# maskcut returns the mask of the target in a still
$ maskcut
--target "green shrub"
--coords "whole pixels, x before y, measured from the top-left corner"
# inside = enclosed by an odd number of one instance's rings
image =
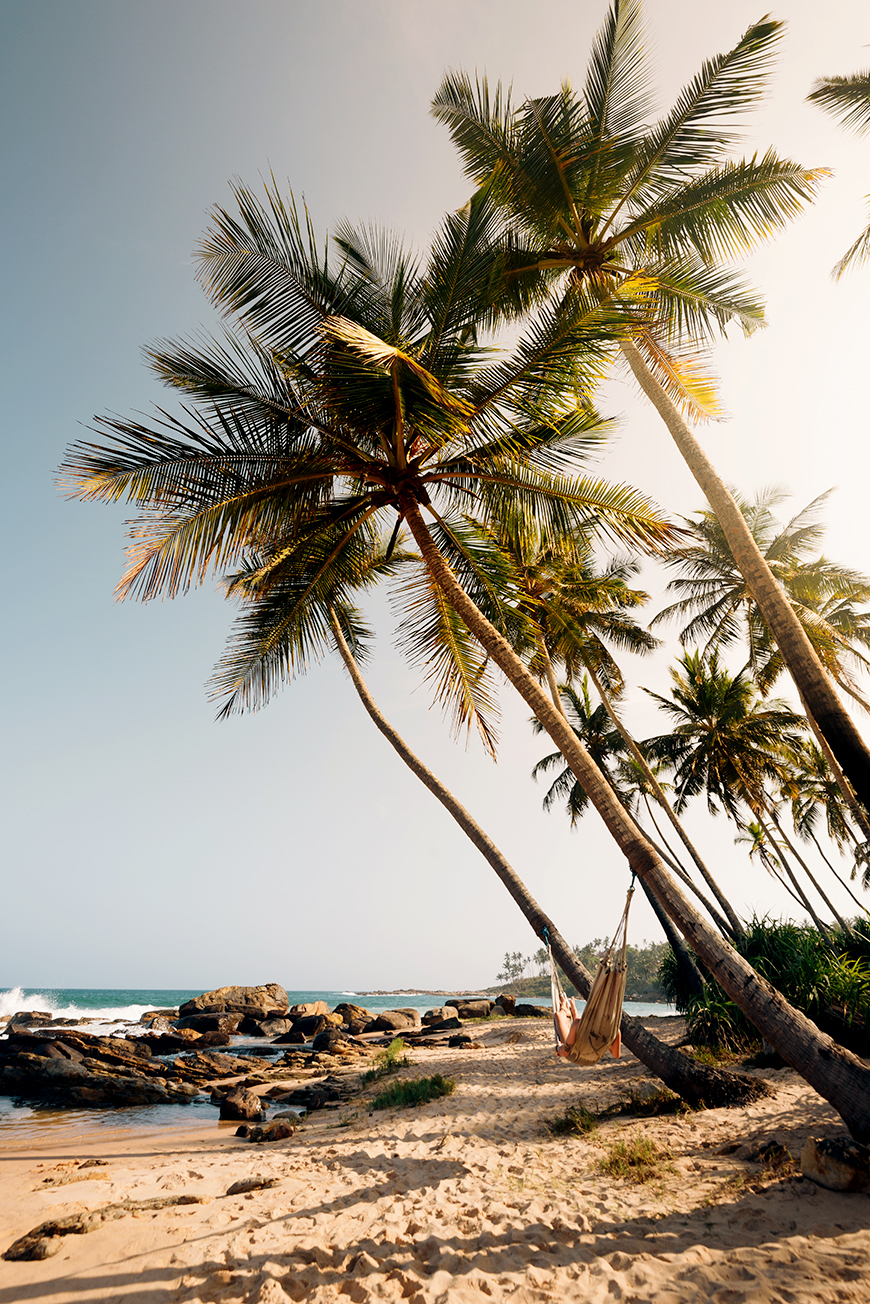
[[[413,1078],[394,1083],[384,1091],[372,1099],[371,1108],[378,1109],[418,1106],[452,1093],[456,1085],[453,1079],[437,1074],[431,1077]]]

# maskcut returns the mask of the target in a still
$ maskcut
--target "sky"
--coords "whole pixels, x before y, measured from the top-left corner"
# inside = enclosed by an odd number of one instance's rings
[[[255,187],[270,174],[305,200],[321,234],[343,217],[389,225],[422,249],[445,211],[463,204],[469,191],[446,132],[427,107],[446,69],[462,67],[513,83],[515,98],[550,93],[565,78],[579,86],[605,3],[503,0],[183,0],[6,0],[0,8],[0,166],[4,180],[2,262],[3,551],[6,558],[2,783],[3,939],[0,986],[198,987],[277,981],[292,989],[457,988],[493,982],[506,950],[530,954],[540,945],[486,864],[374,731],[335,657],[289,685],[265,710],[219,723],[204,690],[234,615],[214,582],[174,602],[115,603],[112,592],[122,570],[125,508],[66,501],[54,487],[57,465],[97,414],[143,412],[172,402],[141,358],[146,344],[215,325],[191,256],[214,204],[229,204],[233,177]],[[791,511],[833,486],[826,553],[868,573],[867,267],[834,284],[829,270],[866,222],[870,137],[853,137],[804,99],[816,77],[866,68],[870,26],[864,0],[829,0],[823,24],[810,0],[789,0],[773,11],[789,25],[767,99],[747,123],[743,153],[767,148],[832,171],[811,211],[751,258],[746,271],[767,302],[767,330],[723,339],[713,354],[729,419],[706,428],[701,438],[722,476],[746,495],[774,483],[793,493]],[[388,602],[378,596],[369,610],[380,636],[367,679],[383,711],[486,829],[572,943],[612,933],[627,885],[626,866],[593,814],[572,831],[563,813],[544,814],[530,771],[545,749],[529,728],[527,707],[505,691],[499,763],[453,738],[415,670],[393,648]],[[596,470],[637,485],[673,514],[702,508],[702,496],[626,374],[615,374],[599,404],[621,421]],[[762,11],[754,1],[647,0],[648,34],[663,112],[706,57],[731,46]],[[739,911],[789,914],[788,898],[734,846],[732,828],[698,810],[688,822]],[[661,727],[640,687],[666,691],[673,636],[663,656],[631,668],[625,718],[640,737]],[[646,902],[635,900],[631,941],[661,938]],[[648,568],[643,581],[661,599],[662,575]]]

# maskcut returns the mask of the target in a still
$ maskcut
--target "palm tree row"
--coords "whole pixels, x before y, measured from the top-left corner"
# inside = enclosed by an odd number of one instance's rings
[[[214,571],[226,574],[243,610],[215,683],[226,711],[260,705],[285,678],[333,645],[356,588],[392,568],[404,524],[419,549],[404,596],[403,646],[423,662],[458,725],[475,725],[490,748],[496,733],[492,665],[513,685],[559,749],[627,861],[712,974],[769,1042],[834,1105],[857,1137],[870,1136],[870,1069],[825,1036],[756,973],[689,901],[524,658],[543,635],[501,536],[507,522],[514,536],[546,550],[579,533],[653,551],[675,541],[674,529],[638,491],[577,475],[585,447],[602,433],[590,396],[615,352],[650,358],[688,401],[700,392],[671,346],[681,326],[695,339],[712,322],[753,317],[754,309],[732,276],[708,269],[714,251],[739,246],[783,222],[812,193],[815,175],[774,158],[720,167],[722,145],[711,125],[730,103],[740,108],[757,96],[776,25],[760,24],[727,56],[707,64],[666,123],[643,130],[636,4],[616,4],[595,51],[585,101],[564,93],[511,114],[497,102],[486,125],[503,132],[504,148],[466,208],[446,219],[423,265],[382,234],[340,227],[327,251],[272,186],[263,205],[239,186],[236,214],[217,209],[199,255],[200,275],[213,300],[234,323],[221,340],[162,345],[151,352],[157,373],[190,400],[183,414],[150,422],[100,421],[100,441],[75,445],[64,470],[77,496],[139,505],[123,596],[175,595]],[[798,677],[814,716],[862,797],[862,755],[813,671]],[[551,205],[542,221],[518,214],[528,198],[512,160],[527,147],[551,168]],[[524,322],[514,349],[500,354],[483,344],[483,332],[522,309]],[[750,568],[747,580],[794,672],[780,633],[781,613],[768,614],[767,583]],[[549,149],[561,121],[576,153],[570,167]],[[543,204],[547,192],[541,174],[529,194]]]

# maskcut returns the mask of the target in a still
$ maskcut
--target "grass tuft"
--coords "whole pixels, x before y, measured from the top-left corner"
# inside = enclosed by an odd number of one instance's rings
[[[669,1152],[658,1147],[652,1139],[640,1136],[626,1141],[621,1140],[611,1143],[605,1156],[599,1160],[598,1169],[604,1175],[640,1184],[661,1178],[665,1170],[669,1168]]]
[[[575,1105],[568,1108],[564,1115],[559,1116],[548,1124],[548,1129],[552,1135],[587,1135],[596,1132],[600,1123],[598,1117],[581,1105]]]
[[[373,1098],[371,1102],[372,1109],[419,1106],[452,1093],[455,1089],[455,1080],[437,1074],[431,1077],[412,1078],[394,1083],[381,1093]]]
[[[410,1060],[407,1055],[399,1058],[404,1048],[403,1038],[395,1038],[386,1049],[379,1052],[375,1057],[374,1066],[361,1075],[361,1082],[365,1085],[378,1081],[396,1072],[401,1068],[410,1066]]]

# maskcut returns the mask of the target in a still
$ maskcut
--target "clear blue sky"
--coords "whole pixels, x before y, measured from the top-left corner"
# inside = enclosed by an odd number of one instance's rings
[[[428,103],[446,68],[460,66],[512,81],[518,94],[546,94],[565,77],[579,82],[605,3],[359,0],[184,0],[7,0],[0,10],[0,109],[3,191],[2,281],[5,611],[1,985],[200,986],[278,980],[293,988],[479,984],[493,979],[505,950],[534,951],[537,942],[492,874],[372,730],[339,666],[327,662],[290,687],[266,711],[218,725],[203,691],[232,616],[214,587],[171,603],[115,605],[125,510],[64,502],[52,481],[66,446],[99,413],[140,411],[169,400],[141,362],[142,345],[211,324],[190,257],[212,204],[227,202],[230,177],[254,184],[271,169],[306,199],[321,232],[343,215],[391,224],[422,245],[446,208],[464,203],[467,189],[445,132],[428,117]],[[719,470],[746,493],[772,481],[790,486],[797,505],[837,484],[828,552],[867,571],[867,270],[833,286],[828,270],[866,220],[862,198],[870,186],[870,140],[852,138],[803,100],[814,77],[867,65],[867,4],[834,0],[825,7],[792,0],[776,13],[790,24],[769,100],[752,121],[748,144],[837,169],[811,214],[754,259],[751,272],[769,300],[769,330],[722,344],[716,359],[731,420],[704,435]],[[384,710],[487,828],[570,940],[584,941],[612,930],[626,884],[623,864],[591,815],[573,835],[561,815],[544,816],[528,771],[544,749],[530,736],[524,707],[507,700],[499,766],[452,742],[417,677],[393,651],[384,605],[374,611],[382,636],[369,680]],[[704,57],[731,45],[762,8],[743,0],[716,7],[691,0],[649,0],[647,14],[665,108]],[[699,493],[624,376],[610,384],[605,405],[625,418],[600,471],[638,483],[673,512],[701,506]],[[769,881],[746,869],[724,821],[697,820],[696,834],[742,907],[785,910]],[[640,735],[657,727],[638,690],[626,712]],[[633,682],[664,689],[668,661],[633,671]],[[644,903],[635,910],[634,940],[658,935]]]

